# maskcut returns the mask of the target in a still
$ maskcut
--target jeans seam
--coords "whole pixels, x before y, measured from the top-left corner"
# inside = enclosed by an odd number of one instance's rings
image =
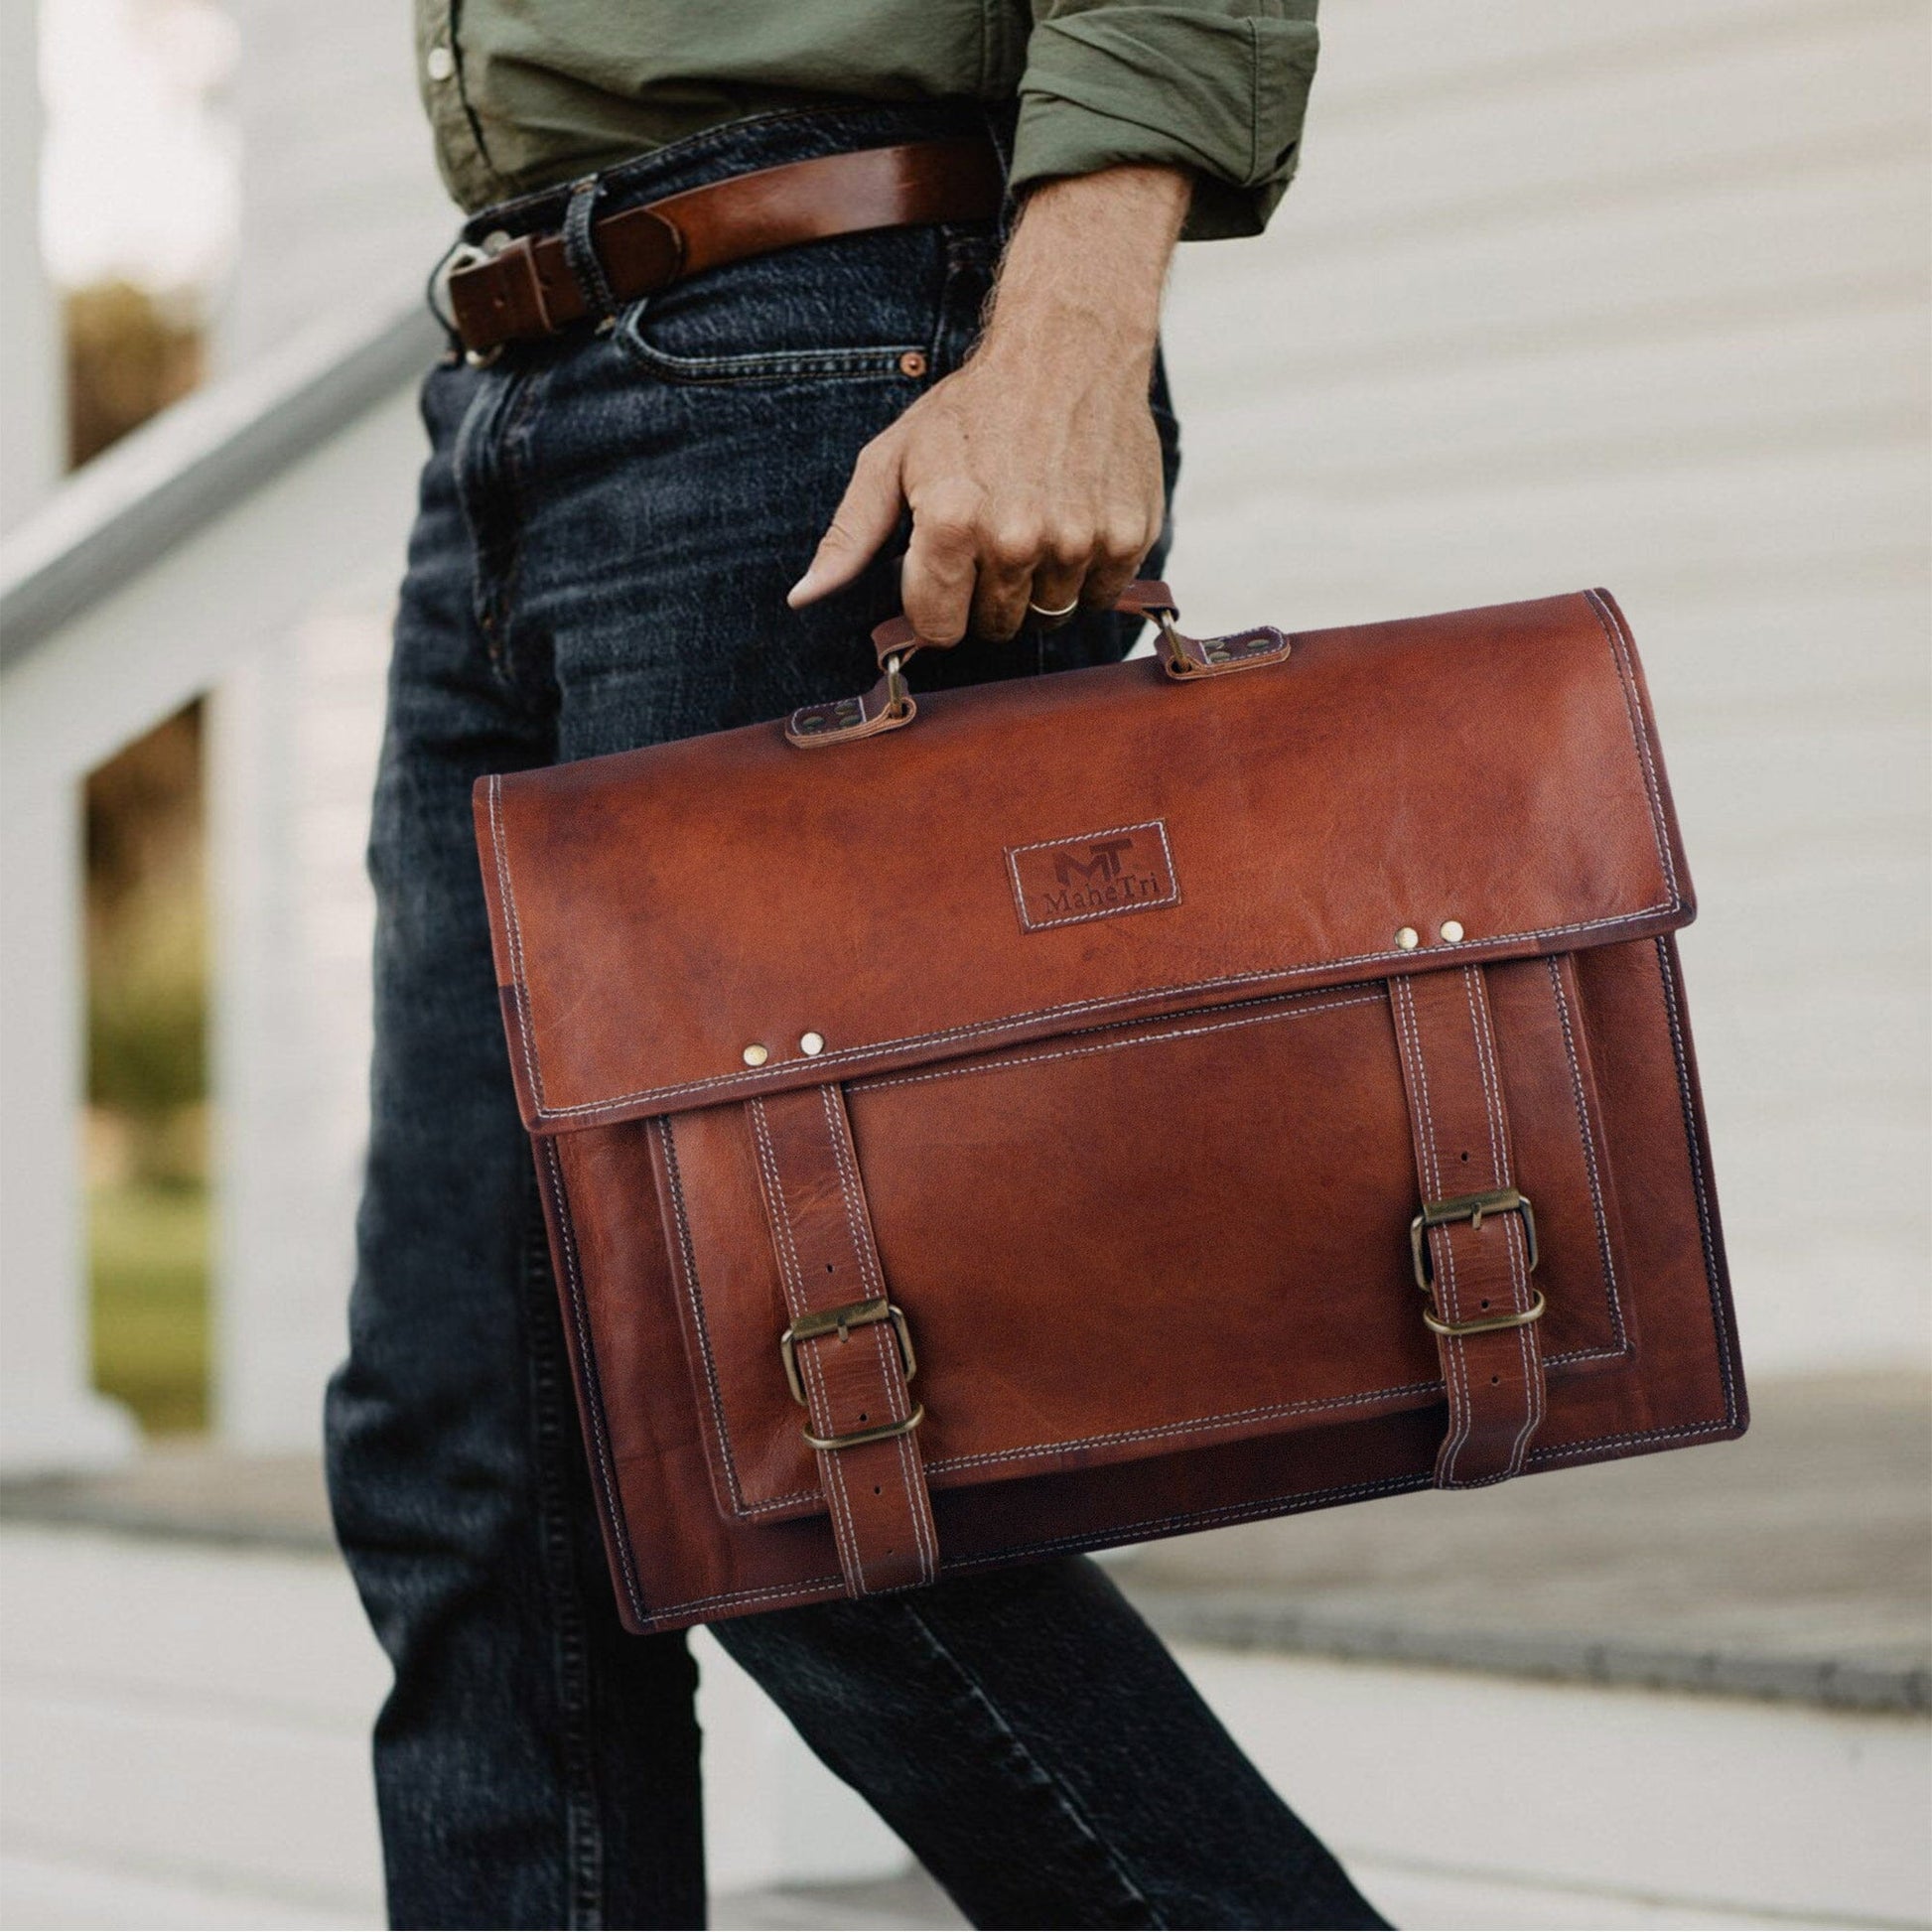
[[[546,1322],[555,1294],[547,1262],[547,1241],[533,1186],[525,1193],[529,1214],[523,1269],[526,1303],[531,1320],[532,1400],[537,1526],[542,1545],[542,1568],[551,1614],[553,1672],[561,1719],[559,1742],[564,1803],[566,1903],[565,1925],[593,1932],[604,1924],[604,1848],[596,1770],[590,1735],[594,1700],[585,1613],[572,1545],[570,1500],[565,1474],[570,1418],[565,1411],[558,1340]]]
[[[1003,1714],[978,1675],[946,1645],[911,1598],[901,1598],[901,1607],[937,1658],[958,1676],[1001,1733],[1038,1775],[1068,1818],[1098,1853],[1134,1902],[1146,1912],[1149,1926],[1161,1928],[1168,1924],[1132,1872],[1117,1847],[1101,1834],[1063,1778],[1035,1754]]]

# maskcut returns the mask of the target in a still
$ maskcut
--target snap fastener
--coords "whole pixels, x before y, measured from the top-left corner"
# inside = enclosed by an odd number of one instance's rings
[[[768,1059],[768,1049],[761,1043],[754,1042],[743,1049],[742,1057],[746,1065],[754,1068],[762,1066]]]
[[[1420,943],[1420,936],[1417,930],[1410,926],[1402,926],[1395,935],[1396,945],[1404,951],[1416,949]]]
[[[454,76],[456,69],[455,58],[451,48],[446,45],[438,44],[429,50],[425,60],[425,71],[432,82],[446,82]]]
[[[902,353],[898,359],[898,366],[901,373],[909,378],[920,378],[926,375],[928,368],[928,358],[922,351],[909,350]]]
[[[1444,921],[1441,927],[1441,936],[1444,941],[1451,944],[1459,942],[1464,938],[1464,927],[1459,920],[1451,918]]]
[[[822,1035],[815,1032],[806,1032],[799,1040],[800,1051],[807,1056],[816,1056],[824,1050],[825,1042]]]

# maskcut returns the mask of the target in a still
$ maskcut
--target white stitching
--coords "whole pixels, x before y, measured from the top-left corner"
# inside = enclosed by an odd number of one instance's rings
[[[742,1512],[747,1508],[735,1465],[708,1329],[697,1294],[695,1257],[688,1228],[687,1215],[669,1117],[657,1117],[651,1124],[656,1130],[672,1201],[677,1238],[675,1255],[699,1338],[700,1355],[734,1510]]]
[[[1572,1072],[1573,1099],[1576,1108],[1607,1293],[1606,1300],[1618,1353],[1624,1352],[1628,1345],[1609,1230],[1580,1061],[1572,1027],[1567,996],[1563,988],[1560,961],[1554,957],[1546,962]]]
[[[1720,1276],[1691,1087],[1687,1046],[1680,1022],[1669,948],[1660,938],[1655,947],[1678,1070],[1680,1107],[1699,1213],[1700,1231],[1715,1327],[1720,1341],[1719,1356],[1721,1376],[1725,1393],[1726,1422],[1735,1425],[1737,1406],[1730,1363],[1731,1340],[1720,1285]]]
[[[1583,595],[1609,642],[1622,690],[1632,738],[1641,761],[1663,882],[1672,900],[1680,897],[1663,810],[1660,789],[1647,735],[1643,730],[1628,653],[1629,644],[1620,622],[1613,624],[1601,600],[1593,589]]]
[[[1682,900],[1670,853],[1657,776],[1634,694],[1621,627],[1611,625],[1594,591],[1583,593],[1611,653],[1640,765],[1667,897],[1605,919],[1574,921],[1497,935],[1485,944],[1485,956],[1494,956],[1492,948],[1571,933],[1588,932],[1605,935],[1658,914],[1682,911]],[[1356,956],[1260,970],[1176,987],[1148,989],[1004,1016],[1000,1019],[839,1049],[820,1057],[821,1068],[910,1045],[929,1045],[1083,1011],[1105,1010],[1150,998],[1173,998],[1309,971],[1331,971],[1360,964],[1409,962],[1411,970],[1422,970],[1408,953],[1386,950]],[[531,1044],[533,1030],[520,996],[516,1006],[538,1122],[601,1114],[642,1100],[663,1101],[728,1085],[765,1091],[797,1072],[784,1066],[770,1073],[720,1074],[658,1088],[644,1088],[599,1101],[547,1107]],[[490,779],[492,831],[517,993],[526,991],[511,871],[497,810],[502,778]]]
[[[1426,1066],[1414,1005],[1413,989],[1407,978],[1390,982],[1391,1008],[1400,1014],[1399,1034],[1404,1061],[1412,1068],[1420,1109],[1420,1139],[1431,1196],[1441,1198],[1443,1186]],[[1470,1403],[1461,1343],[1455,1337],[1439,1337],[1445,1387],[1449,1403],[1449,1433],[1438,1449],[1435,1466],[1436,1480],[1454,1479],[1454,1461],[1467,1438]],[[1438,1248],[1432,1241],[1432,1252],[1439,1255],[1446,1280],[1450,1320],[1459,1305],[1456,1289],[1454,1248],[1446,1235]]]
[[[1288,1415],[1320,1413],[1438,1389],[1448,1392],[1447,1379],[1437,1378],[1339,1397],[1311,1398],[1199,1417],[1143,1429],[1024,1446],[960,1456],[927,1458],[924,1467],[933,1475],[1087,1449],[1213,1431]],[[1128,1046],[1142,1045],[1285,1018],[1374,1004],[1391,995],[1407,1003],[1408,1023],[1413,1027],[1413,991],[1406,979],[1389,982],[1385,989],[1340,1000],[1320,1001],[1312,994],[1277,995],[1242,1003],[1274,1009],[1245,1019],[1197,1029],[1174,1029],[1130,1039],[1100,1041],[1087,1047],[941,1069],[913,1075],[878,1077],[854,1084],[856,1092],[869,1093],[886,1088],[1008,1068]],[[1608,1300],[1619,1340],[1611,1349],[1580,1348],[1546,1358],[1550,1367],[1620,1356],[1627,1346],[1609,1265],[1608,1231],[1599,1187],[1591,1187],[1599,1246],[1611,1286]],[[749,1516],[767,1514],[822,1499],[821,1489],[796,1490],[759,1503],[746,1501],[734,1480],[739,1513]],[[680,1183],[674,1182],[672,1192],[691,1283],[698,1284]],[[1562,1014],[1574,1083],[1582,1079],[1565,1008]],[[1442,1192],[1441,1168],[1432,1146],[1429,1181],[1433,1192]],[[1594,1176],[1593,1145],[1586,1118],[1580,1129]],[[708,1337],[708,1321],[699,1286],[696,1303],[702,1332]],[[1158,1020],[1114,1023],[1115,1027],[1161,1025]],[[1428,1074],[1419,1066],[1417,1079],[1426,1099]],[[1446,1258],[1446,1271],[1453,1278],[1453,1253]]]
[[[856,1171],[856,1155],[847,1147],[841,1106],[835,1105],[835,1088],[828,1084],[819,1091],[848,1224],[848,1236],[860,1265],[862,1283],[879,1299],[889,1299],[874,1251]],[[913,1465],[906,1434],[896,1439],[905,1502],[924,1582],[935,1581],[937,1561],[936,1532],[929,1518],[929,1503],[923,1474]],[[891,1322],[873,1323],[875,1357],[891,1421],[901,1422],[912,1413],[911,1398],[901,1373],[895,1375],[893,1364],[897,1362],[897,1341]]]
[[[1031,933],[1140,910],[1163,909],[1181,903],[1182,897],[1164,821],[1160,819],[1073,835],[1066,839],[1042,841],[1004,850],[1023,931]],[[1153,829],[1160,839],[1172,891],[1170,895],[1067,916],[1035,922],[1029,918],[1017,859],[1025,853],[1107,838],[1119,833]]]
[[[1499,1068],[1496,1062],[1493,1015],[1482,968],[1466,968],[1464,980],[1489,1124],[1496,1187],[1511,1185],[1512,1173]],[[1527,1323],[1512,1330],[1522,1372],[1525,1418],[1514,1438],[1502,1473],[1506,1477],[1520,1473],[1522,1454],[1542,1415],[1542,1384],[1535,1340]],[[1526,1239],[1515,1216],[1509,1216],[1503,1228],[1508,1263],[1511,1311],[1519,1313],[1530,1306],[1531,1288],[1527,1263]]]
[[[816,1589],[841,1587],[845,1580],[842,1576],[824,1576],[753,1589],[716,1593],[664,1606],[645,1615],[640,1612],[639,1621],[656,1623],[685,1611],[733,1603],[779,1597],[796,1598]]]
[[[1308,973],[1326,973],[1375,964],[1404,965],[1411,971],[1422,971],[1412,952],[1385,950],[1354,956],[1256,970],[1209,980],[1097,997],[934,1031],[829,1050],[810,1063],[816,1073],[853,1060],[885,1055],[902,1048],[942,1046],[948,1042],[1083,1013],[1107,1011],[1148,1001],[1167,1001]],[[643,1088],[598,1101],[551,1107],[539,1102],[536,1118],[540,1123],[602,1115],[642,1102],[658,1103],[722,1088],[767,1092],[788,1081],[796,1085],[802,1066],[787,1062],[772,1071],[718,1074],[658,1088]],[[1678,901],[1663,900],[1608,919],[1577,921],[1497,936],[1486,944],[1494,948],[1574,932],[1607,935],[1626,925],[1643,924],[1657,914],[1682,909]]]
[[[1261,1516],[1298,1513],[1333,1502],[1429,1486],[1429,1477],[1419,1474],[1267,1499],[1261,1503],[1148,1519],[1124,1525],[1110,1525],[1082,1535],[1058,1538],[983,1557],[948,1559],[942,1567],[946,1575],[1002,1566],[1063,1549],[1106,1547],[1135,1538],[1138,1532],[1198,1528]],[[704,1608],[726,1602],[784,1595],[793,1600],[808,1600],[813,1590],[835,1587],[841,1579],[824,1577],[766,1589],[693,1599],[655,1611],[653,1620],[667,1619],[687,1610]]]
[[[1688,1440],[1735,1431],[1738,1412],[1729,1356],[1729,1329],[1723,1307],[1702,1163],[1698,1150],[1686,1048],[1680,1026],[1666,941],[1655,943],[1677,1067],[1680,1103],[1684,1114],[1714,1326],[1719,1340],[1719,1368],[1725,1392],[1725,1416],[1709,1422],[1609,1435],[1531,1449],[1526,1459],[1531,1464],[1552,1464],[1619,1447]],[[1422,1474],[1276,1498],[1234,1508],[1110,1525],[1082,1536],[1061,1538],[984,1558],[956,1559],[942,1566],[948,1574],[983,1569],[1065,1548],[1101,1547],[1133,1539],[1140,1531],[1208,1527],[1214,1523],[1301,1512],[1328,1502],[1429,1486],[1429,1475]],[[819,1578],[767,1589],[694,1599],[637,1618],[642,1623],[661,1621],[688,1610],[781,1595],[800,1601],[814,1590],[837,1586],[839,1578]]]
[[[501,775],[491,775],[487,784],[488,814],[499,896],[504,908],[505,931],[511,957],[513,1006],[517,1019],[517,1042],[539,1118],[543,1116],[543,1088],[532,1045],[533,1024],[527,1009],[527,981],[521,946],[520,931],[501,816]]]
[[[1650,1442],[1658,1442],[1723,1433],[1735,1428],[1735,1414],[1705,1423],[1617,1434],[1575,1442],[1552,1445],[1531,1452],[1527,1459],[1532,1462],[1549,1461],[1600,1449]]]
[[[633,1570],[622,1501],[613,1471],[604,1429],[601,1388],[584,1306],[583,1288],[578,1268],[574,1230],[570,1220],[560,1163],[554,1140],[545,1138],[542,1145],[550,1171],[568,1282],[571,1312],[584,1372],[593,1397],[586,1405],[592,1423],[591,1434],[598,1463],[601,1489],[617,1533],[612,1540],[618,1549],[625,1587],[634,1610],[640,1618],[645,1614],[639,1586]]]
[[[856,1091],[869,1093],[895,1087],[988,1072],[997,1072],[1107,1051],[1183,1039],[1250,1026],[1380,1002],[1381,993],[1367,993],[1340,1000],[1297,1006],[1198,1027],[1176,1028],[1136,1037],[1098,1041],[1089,1045],[1025,1056],[952,1065],[914,1074],[882,1076],[853,1082]],[[1124,1024],[1157,1026],[1162,1023],[1159,1018]]]
[[[1040,1454],[1188,1434],[1213,1427],[1253,1422],[1276,1416],[1358,1406],[1402,1395],[1426,1393],[1442,1386],[1433,1379],[1342,1397],[1311,1398],[1141,1429],[943,1459],[929,1464],[935,1470],[955,1470]]]
[[[685,1280],[701,1340],[727,1471],[727,1481],[732,1493],[734,1513],[745,1516],[766,1514],[801,1503],[824,1500],[823,1488],[796,1490],[756,1504],[745,1498],[732,1453],[730,1432],[723,1413],[719,1386],[714,1375],[708,1315],[688,1220],[688,1209],[670,1136],[670,1116],[658,1116],[654,1122],[664,1136],[673,1212]]]
[[[779,1261],[786,1302],[794,1321],[809,1309],[783,1189],[761,1097],[753,1099],[749,1107],[759,1165],[769,1183],[775,1224],[782,1238]],[[843,1477],[836,1455],[826,1451],[816,1451],[848,1589],[857,1595],[865,1590],[865,1573]],[[822,1434],[833,1434],[833,1409],[814,1350],[801,1354],[801,1372],[817,1401],[816,1412],[808,1411]]]

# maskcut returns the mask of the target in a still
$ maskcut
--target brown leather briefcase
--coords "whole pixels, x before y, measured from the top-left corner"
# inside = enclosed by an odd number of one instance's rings
[[[639,1632],[1423,1487],[1452,1487],[1740,1435],[1746,1407],[1674,938],[1694,904],[1641,674],[1621,615],[1601,592],[1343,630],[1186,638],[1159,585],[1132,595],[1162,624],[1163,657],[908,699],[897,672],[911,640],[887,626],[888,677],[872,696],[757,727],[482,782],[475,802],[511,1060],[540,1177],[602,1522],[625,1622]]]

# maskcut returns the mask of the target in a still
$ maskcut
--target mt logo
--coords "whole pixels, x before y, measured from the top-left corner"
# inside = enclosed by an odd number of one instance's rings
[[[1164,821],[1156,820],[1008,849],[1005,855],[1022,927],[1029,932],[1122,913],[1177,904],[1180,897]]]

